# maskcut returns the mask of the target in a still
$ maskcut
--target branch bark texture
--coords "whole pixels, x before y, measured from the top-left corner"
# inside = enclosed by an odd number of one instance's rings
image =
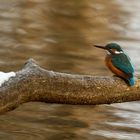
[[[29,59],[24,66],[22,70],[16,72],[16,77],[11,78],[8,82],[4,83],[0,89],[0,112],[3,112],[11,110],[23,103],[33,101],[40,101],[50,103],[54,103],[77,104],[85,104],[89,105],[106,104],[116,103],[140,100],[140,79],[136,77],[135,85],[134,87],[130,87],[121,79],[117,77],[101,76],[76,75],[56,72],[46,70],[37,65],[33,59]]]

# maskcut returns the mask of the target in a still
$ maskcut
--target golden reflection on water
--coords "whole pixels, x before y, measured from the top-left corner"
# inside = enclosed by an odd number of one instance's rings
[[[92,0],[84,1],[84,0],[79,2],[79,0],[73,1],[67,1],[67,2],[63,0],[59,1],[51,0],[49,1],[45,0],[40,2],[33,1],[21,2],[17,1],[14,7],[6,10],[9,14],[8,21],[4,19],[2,25],[5,27],[2,29],[5,33],[6,24],[8,23],[9,32],[10,36],[6,33],[3,37],[5,41],[2,40],[0,43],[4,51],[6,46],[9,51],[8,58],[6,57],[7,61],[1,65],[2,69],[7,70],[11,69],[11,67],[15,69],[25,62],[26,59],[32,57],[36,59],[41,65],[53,70],[78,73],[93,74],[108,73],[104,65],[103,58],[104,52],[103,52],[92,47],[93,43],[99,44],[104,44],[111,40],[114,40],[119,37],[119,35],[116,30],[112,30],[112,26],[118,23],[120,19],[118,15],[112,15],[110,11],[112,10],[119,15],[120,11],[117,7],[113,2],[102,2],[102,3],[98,1],[94,2]],[[2,52],[2,61],[5,61],[5,52]],[[13,67],[13,63],[11,66],[11,59],[15,66],[14,68]],[[7,63],[9,63],[9,67],[7,67]],[[100,63],[97,64],[98,60]],[[124,26],[120,24],[119,26]]]
[[[105,44],[112,41],[118,42],[124,45],[124,49],[129,52],[132,57],[138,55],[139,47],[132,47],[131,44],[137,44],[140,42],[134,37],[135,33],[134,31],[132,38],[127,34],[132,32],[129,29],[130,25],[130,21],[129,19],[131,15],[129,11],[123,9],[122,1],[116,0],[105,1],[95,0],[73,0],[69,1],[63,0],[55,1],[57,0],[4,0],[6,1],[0,0],[0,61],[0,69],[4,71],[15,70],[19,69],[28,58],[34,58],[42,66],[48,69],[64,72],[73,73],[97,75],[109,75],[111,74],[106,68],[104,64],[104,58],[105,52],[94,48],[91,44]],[[82,140],[82,139],[95,140],[123,139],[132,138],[136,134],[136,138],[140,137],[139,130],[135,124],[133,124],[133,130],[128,126],[128,118],[133,123],[134,116],[129,115],[123,119],[122,112],[121,116],[116,114],[122,111],[125,114],[133,114],[133,110],[126,111],[121,108],[121,105],[125,106],[128,104],[121,104],[118,110],[118,105],[112,106],[85,106],[63,105],[39,103],[27,103],[12,111],[0,116],[0,139],[9,140],[13,139],[44,140],[50,140],[69,139]],[[136,69],[140,69],[139,64],[140,64],[138,59],[132,59],[135,63]],[[119,134],[123,137],[116,137],[114,134]],[[140,123],[140,121],[137,116],[137,123]],[[128,138],[123,136],[128,135]],[[137,102],[135,106],[139,105]],[[139,114],[139,110],[138,112],[135,114]]]

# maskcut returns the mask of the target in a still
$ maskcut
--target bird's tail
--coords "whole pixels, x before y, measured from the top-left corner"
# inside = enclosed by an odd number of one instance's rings
[[[129,85],[132,86],[134,85],[134,77],[130,77],[132,78],[128,79]]]

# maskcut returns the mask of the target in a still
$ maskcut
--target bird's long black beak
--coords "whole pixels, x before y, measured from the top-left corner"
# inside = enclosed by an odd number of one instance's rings
[[[97,45],[92,45],[95,47],[103,49],[108,50],[106,47]]]
[[[92,45],[95,47],[100,48],[106,50],[112,54],[113,54],[112,50],[104,46],[96,45]]]

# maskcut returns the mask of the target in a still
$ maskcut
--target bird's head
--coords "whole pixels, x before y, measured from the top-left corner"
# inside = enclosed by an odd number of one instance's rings
[[[121,47],[119,47],[121,46],[115,43],[110,43],[104,46],[94,45],[96,47],[107,50],[109,52],[112,54],[118,54],[123,53],[123,51]]]

